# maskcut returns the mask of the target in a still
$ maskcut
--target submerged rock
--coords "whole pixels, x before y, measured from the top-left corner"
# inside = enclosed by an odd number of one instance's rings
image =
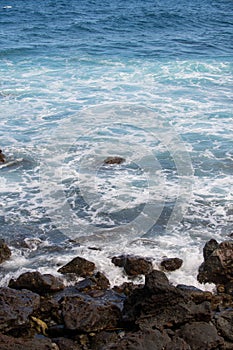
[[[7,245],[4,240],[0,239],[0,264],[7,260],[11,257],[11,251],[9,247]]]
[[[183,260],[178,258],[167,258],[163,260],[160,265],[161,265],[161,267],[168,271],[174,271],[178,269],[182,266],[183,262]]]
[[[85,277],[89,276],[93,274],[95,268],[95,264],[85,259],[80,257],[77,257],[62,267],[57,271],[63,274],[69,274],[71,273],[81,277]]]
[[[10,280],[9,285],[10,288],[19,289],[26,289],[30,290],[39,294],[52,293],[59,291],[65,288],[65,287],[62,281],[58,278],[57,278],[50,274],[42,274],[36,271],[37,272],[27,272],[19,276],[17,280]]]
[[[119,255],[121,256],[116,256],[112,258],[112,264],[113,262],[116,266],[123,267],[127,275],[132,276],[136,276],[142,274],[146,274],[150,273],[153,269],[153,267],[152,263],[150,259],[138,256],[130,255]]]
[[[125,160],[125,159],[121,157],[117,156],[109,156],[111,157],[107,157],[104,161],[105,164],[121,164],[126,161]]]

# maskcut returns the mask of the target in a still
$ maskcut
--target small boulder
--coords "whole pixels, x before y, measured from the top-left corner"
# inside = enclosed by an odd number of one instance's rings
[[[142,274],[146,275],[146,274],[150,273],[153,269],[153,267],[152,263],[150,259],[138,256],[130,255],[119,255],[121,256],[116,256],[112,258],[112,264],[113,262],[116,266],[123,267],[127,275],[132,276],[136,276]]]
[[[210,239],[205,245],[203,249],[203,254],[205,262],[211,255],[214,251],[214,250],[218,248],[219,244],[218,243],[215,239]]]
[[[125,159],[121,157],[117,156],[109,156],[111,157],[107,157],[104,161],[104,164],[121,164],[126,161],[125,160]]]
[[[60,350],[82,350],[81,344],[80,346],[76,341],[67,338],[61,337],[59,338],[55,338],[54,337],[53,342],[56,343],[59,349]]]
[[[9,287],[11,288],[18,289],[27,289],[42,295],[46,293],[52,293],[57,292],[64,289],[65,287],[62,281],[54,276],[49,274],[40,274],[42,273],[35,271],[37,272],[27,272],[21,275],[15,280],[11,279],[9,283]]]
[[[100,272],[98,272],[93,275],[77,283],[75,286],[79,291],[88,293],[89,291],[96,290],[105,290],[109,288],[110,287],[110,283],[106,276],[102,273]]]
[[[160,265],[161,265],[161,267],[168,271],[174,271],[178,269],[182,266],[183,262],[183,260],[178,258],[167,258],[163,260]]]
[[[95,268],[95,264],[85,259],[80,257],[77,257],[62,267],[57,271],[61,273],[62,274],[76,274],[77,276],[84,277],[91,276],[93,273]]]
[[[11,251],[9,247],[7,245],[4,240],[0,239],[0,264],[9,259],[11,255]]]

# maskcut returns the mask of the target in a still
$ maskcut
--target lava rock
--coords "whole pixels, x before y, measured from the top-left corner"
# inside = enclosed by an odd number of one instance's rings
[[[199,272],[197,278],[200,283],[214,283],[217,285],[222,284],[224,285],[233,280],[233,241],[224,241],[218,245],[218,246],[210,255],[206,254],[206,259],[199,268]]]
[[[93,274],[95,268],[95,264],[85,259],[80,257],[77,257],[62,267],[57,271],[61,273],[62,274],[69,274],[71,273],[81,277],[85,277],[89,276]]]
[[[28,290],[17,291],[6,287],[2,287],[4,288],[0,288],[0,331],[5,332],[28,325],[29,323],[29,317],[33,312],[39,308],[40,302],[40,296]]]
[[[9,247],[7,245],[4,240],[1,239],[0,242],[0,264],[7,260],[11,257],[11,251]]]
[[[112,258],[112,263],[116,264],[114,265],[116,266],[123,267],[127,275],[132,276],[136,276],[142,274],[146,275],[146,274],[150,273],[153,269],[153,267],[152,263],[150,259],[138,256],[130,255],[119,255],[121,256],[116,256]]]
[[[215,327],[211,324],[203,322],[194,322],[190,324],[185,324],[181,329],[179,333],[180,337],[182,337],[190,346],[192,350],[203,350],[224,349],[224,342],[223,338],[219,336]]]
[[[143,285],[140,284],[138,285],[131,282],[124,282],[122,285],[118,286],[114,286],[113,289],[115,292],[126,295],[127,296],[128,296],[136,289],[141,288],[139,287],[143,288]]]
[[[77,283],[75,286],[79,291],[86,292],[88,293],[89,291],[96,290],[105,290],[109,288],[110,287],[110,283],[106,276],[103,273],[99,272],[98,272],[93,275]]]
[[[27,289],[42,295],[46,293],[52,293],[57,292],[64,289],[65,287],[63,283],[60,279],[53,276],[54,275],[46,274],[40,274],[42,273],[35,271],[37,272],[27,272],[19,276],[17,280],[10,279],[9,286],[10,288],[19,289]]]
[[[87,298],[80,296],[68,296],[63,298],[61,305],[62,307],[62,313],[64,320],[65,327],[69,330],[74,330],[78,331],[91,332],[100,331],[108,328],[112,328],[116,327],[118,323],[121,318],[121,314],[120,309],[116,306],[103,301],[101,302],[91,298]]]
[[[125,318],[128,322],[135,323],[142,329],[155,328],[160,329],[167,328],[171,328],[178,325],[183,324],[192,320],[195,321],[204,320],[209,323],[211,316],[211,310],[210,303],[206,301],[197,305],[191,300],[191,297],[178,288],[171,285],[168,280],[165,274],[161,271],[154,270],[150,274],[146,275],[145,284],[144,288],[135,289],[129,297],[125,300],[123,312]]]
[[[225,338],[233,342],[233,309],[227,309],[222,311],[215,316],[216,320],[216,326],[221,335]]]
[[[0,334],[0,346],[1,350],[59,350],[59,347],[49,339],[47,338],[35,339],[15,338],[13,337]]]
[[[102,349],[104,350],[161,350],[166,348],[167,350],[167,346],[171,341],[167,334],[165,333],[162,334],[160,331],[156,330],[147,330],[143,331],[135,332],[130,332],[126,334],[126,336],[121,339],[119,339],[117,343],[110,344],[107,346]]]
[[[117,156],[109,156],[111,157],[107,157],[104,161],[104,164],[121,164],[126,161],[125,160],[125,159],[121,157]]]
[[[183,262],[183,260],[178,258],[167,258],[163,260],[160,265],[161,265],[161,267],[168,271],[174,271],[178,269],[182,266]]]
[[[214,250],[218,248],[219,244],[218,243],[215,239],[210,239],[205,245],[203,249],[203,254],[205,262],[211,255],[214,251]]]
[[[54,338],[53,341],[55,343],[56,343],[59,349],[60,350],[82,350],[81,344],[80,346],[77,342],[76,342],[70,339],[62,337],[58,338]]]

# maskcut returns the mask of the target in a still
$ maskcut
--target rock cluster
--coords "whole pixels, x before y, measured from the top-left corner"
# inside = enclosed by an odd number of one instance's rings
[[[193,287],[182,285],[175,286],[171,284],[164,271],[154,269],[150,260],[139,257],[125,255],[112,258],[115,264],[124,268],[125,273],[129,273],[132,278],[139,273],[145,273],[145,283],[141,285],[135,285],[131,282],[112,288],[106,276],[102,273],[95,270],[95,265],[82,258],[78,257],[60,269],[61,273],[76,274],[85,278],[81,281],[75,282],[70,286],[65,286],[61,279],[51,275],[44,275],[37,272],[28,272],[9,282],[9,286],[0,288],[0,350],[160,350],[233,350],[233,296],[232,289],[228,287],[232,283],[233,269],[233,246],[231,241],[219,243],[211,239],[204,248],[204,263],[199,267],[198,281],[203,282],[214,282],[217,287],[216,293],[206,292]],[[176,264],[181,265],[181,261],[172,259],[164,270],[173,270]]]

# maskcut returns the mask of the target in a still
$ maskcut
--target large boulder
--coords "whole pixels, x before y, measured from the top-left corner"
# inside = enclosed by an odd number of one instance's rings
[[[210,323],[202,322],[195,322],[191,323],[188,323],[183,326],[179,332],[180,337],[182,337],[190,346],[192,350],[212,350],[216,349],[217,350],[224,349],[224,339],[218,335],[216,328],[211,324]]]
[[[166,276],[162,271],[153,270],[150,274],[146,275],[145,284],[144,288],[139,288],[134,290],[124,303],[124,314],[127,321],[137,323],[141,329],[155,328],[159,329],[176,327],[187,322],[201,320],[210,321],[211,317],[211,312],[210,303],[206,301],[197,305],[190,299],[192,298],[180,289],[171,285]]]
[[[216,246],[216,241],[210,240],[212,241],[207,242],[204,248],[204,252],[205,260],[199,268],[199,272],[197,278],[200,283],[215,283],[216,285],[221,284],[225,285],[226,284],[233,280],[233,241],[225,241],[217,245]]]
[[[57,292],[64,289],[65,287],[62,281],[58,278],[57,278],[50,274],[40,274],[42,273],[35,271],[37,272],[27,272],[21,275],[15,280],[11,279],[9,283],[9,287],[11,288],[18,289],[27,289],[42,295],[46,293],[52,293]]]
[[[0,239],[0,264],[7,260],[11,257],[11,251],[9,247],[7,245],[4,240]]]
[[[77,257],[65,265],[60,268],[59,268],[58,272],[59,272],[62,274],[74,274],[81,277],[85,277],[89,276],[93,274],[95,268],[95,264],[94,263],[89,261],[84,258],[80,257]]]
[[[0,288],[0,331],[5,332],[10,331],[14,329],[24,327],[29,324],[29,318],[32,313],[39,308],[40,302],[40,296],[28,290],[21,290],[23,291],[14,290],[6,287],[4,288]]]
[[[116,256],[112,258],[112,263],[116,264],[114,265],[116,266],[123,267],[127,275],[132,276],[136,276],[142,274],[146,274],[150,273],[153,269],[153,267],[152,263],[150,259],[138,256],[130,255],[119,255],[121,256]]]
[[[228,340],[232,342],[233,342],[233,309],[231,308],[232,309],[227,309],[220,312],[216,314],[215,319],[216,317],[216,326],[221,335]],[[233,343],[232,345],[232,350],[233,348]]]
[[[64,297],[61,303],[62,311],[64,322],[66,329],[74,331],[87,332],[91,332],[100,331],[108,328],[112,328],[116,327],[121,318],[121,313],[120,309],[116,306],[107,302],[95,300],[91,298],[88,298],[80,296],[68,296]]]

